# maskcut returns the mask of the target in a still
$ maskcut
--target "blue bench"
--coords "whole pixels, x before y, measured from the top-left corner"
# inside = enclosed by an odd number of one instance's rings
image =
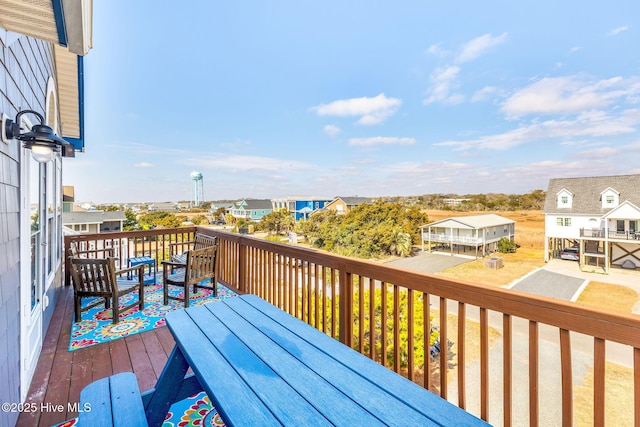
[[[80,410],[78,418],[78,426],[102,426],[127,427],[148,426],[143,403],[135,375],[129,372],[114,375],[91,383],[82,390],[80,396]]]

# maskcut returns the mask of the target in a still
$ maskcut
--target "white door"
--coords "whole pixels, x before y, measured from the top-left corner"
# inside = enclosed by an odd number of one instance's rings
[[[49,314],[53,308],[49,306],[50,301],[48,294],[60,267],[62,254],[61,219],[61,158],[58,156],[44,165],[33,160],[28,150],[22,149],[21,174],[21,203],[20,232],[21,260],[31,260],[21,263],[20,282],[21,298],[21,396],[24,400],[37,364],[44,337],[43,313],[49,307]]]
[[[42,323],[44,286],[45,282],[44,249],[47,242],[43,216],[46,165],[42,165],[33,160],[28,150],[22,149],[21,174],[21,205],[20,232],[21,260],[31,260],[21,263],[21,357],[21,399],[25,399],[37,362],[43,340]]]

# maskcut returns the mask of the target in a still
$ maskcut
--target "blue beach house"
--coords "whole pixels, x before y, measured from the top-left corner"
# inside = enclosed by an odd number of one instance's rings
[[[311,213],[315,211],[323,208],[335,198],[316,196],[289,196],[284,198],[272,199],[273,207],[274,210],[287,209],[291,212],[296,222],[297,221],[308,218]]]

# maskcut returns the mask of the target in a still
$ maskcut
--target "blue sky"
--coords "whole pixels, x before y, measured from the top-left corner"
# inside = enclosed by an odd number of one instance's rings
[[[122,0],[94,1],[93,48],[85,59],[85,152],[65,161],[64,185],[74,185],[78,201],[115,202],[188,200],[191,193],[190,173],[195,169],[204,175],[204,200],[231,198],[272,198],[290,195],[359,196],[420,195],[430,193],[520,193],[546,188],[549,178],[640,173],[640,3],[635,0],[604,3],[595,1],[459,2],[399,1],[246,2],[186,1],[131,2]]]

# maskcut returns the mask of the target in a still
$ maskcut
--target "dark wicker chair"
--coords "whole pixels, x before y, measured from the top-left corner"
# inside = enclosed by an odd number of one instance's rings
[[[112,307],[114,325],[119,322],[119,314],[137,305],[141,311],[144,306],[144,264],[116,271],[115,258],[78,258],[70,257],[71,274],[74,287],[75,321],[79,322],[81,318],[81,313],[104,302],[106,308]],[[120,309],[118,302],[118,297],[138,291],[138,301]],[[82,298],[101,297],[83,308],[81,304]],[[134,279],[128,279],[122,275],[131,273],[138,274]]]
[[[163,261],[163,271],[164,305],[168,304],[168,300],[171,299],[182,301],[185,308],[189,306],[189,289],[192,285],[194,294],[198,288],[212,289],[214,296],[218,296],[216,287],[217,281],[216,271],[217,251],[217,246],[209,246],[201,249],[186,251],[186,260],[184,264],[179,262],[171,261]],[[184,298],[171,297],[168,293],[168,285],[180,286],[184,288]],[[211,280],[211,286],[202,285],[201,283],[206,280]]]

